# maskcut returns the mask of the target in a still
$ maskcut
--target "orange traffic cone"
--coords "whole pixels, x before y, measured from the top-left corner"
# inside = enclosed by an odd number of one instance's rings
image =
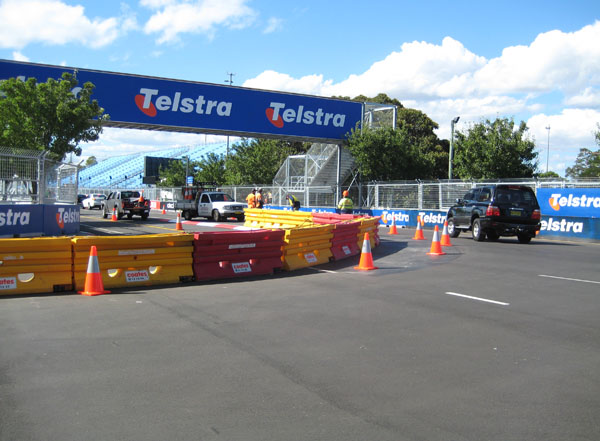
[[[391,222],[392,222],[389,232],[390,235],[396,235],[398,234],[396,225],[395,220],[393,217]]]
[[[431,255],[445,255],[446,253],[442,250],[439,237],[439,226],[435,225],[433,238],[432,243],[430,250],[431,251],[426,254]]]
[[[116,207],[113,207],[113,211],[111,219],[111,221],[117,221]]]
[[[450,237],[448,231],[448,225],[447,221],[444,221],[443,229],[441,238],[441,242],[440,242],[442,246],[452,246],[451,242],[450,241]]]
[[[365,232],[360,259],[358,266],[354,267],[355,270],[374,270],[379,268],[373,265],[373,260],[371,251],[371,247],[369,233]]]
[[[413,240],[425,240],[425,239],[422,228],[421,220],[420,216],[417,216],[417,228],[414,235]]]
[[[164,206],[163,206],[162,210],[162,214],[165,215],[166,214],[166,210]]]
[[[91,247],[86,276],[84,290],[79,292],[79,294],[90,296],[92,296],[110,293],[110,291],[104,290],[102,278],[99,267],[96,245]]]
[[[176,226],[175,230],[182,231],[183,229],[181,221],[181,217],[180,212],[177,212],[177,215]]]

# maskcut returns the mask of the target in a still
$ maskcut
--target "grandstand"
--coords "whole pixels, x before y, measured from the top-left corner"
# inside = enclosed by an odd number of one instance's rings
[[[222,154],[226,153],[226,143],[218,143],[199,146],[189,146],[173,148],[165,150],[132,154],[114,157],[101,161],[94,165],[87,167],[79,172],[79,188],[97,189],[104,188],[142,188],[146,186],[143,182],[144,168],[144,156],[183,159],[189,157],[189,161],[196,161],[200,160],[209,153]]]

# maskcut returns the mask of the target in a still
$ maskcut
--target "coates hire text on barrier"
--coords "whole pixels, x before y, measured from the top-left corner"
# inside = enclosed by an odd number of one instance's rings
[[[259,135],[274,137],[296,137],[322,141],[339,142],[362,120],[362,103],[287,93],[281,93],[221,85],[185,81],[47,65],[0,60],[0,80],[15,77],[23,80],[32,77],[43,83],[49,78],[60,78],[63,72],[75,73],[80,86],[89,80],[96,86],[92,96],[110,117],[107,126],[224,134]]]

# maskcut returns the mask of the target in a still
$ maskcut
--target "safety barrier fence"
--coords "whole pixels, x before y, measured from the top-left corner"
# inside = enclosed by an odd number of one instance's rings
[[[280,269],[290,271],[356,255],[362,244],[361,233],[370,232],[372,247],[378,243],[378,218],[360,217],[349,219],[332,217],[330,224],[316,225],[308,212],[307,226],[284,229],[261,229],[249,231],[184,233],[131,236],[107,236],[20,238],[0,239],[0,295],[33,294],[84,290],[89,265],[91,247],[96,246],[98,264],[104,287],[108,289],[175,284],[189,282],[271,274]]]
[[[255,275],[264,275],[271,274],[282,267],[282,248],[284,244],[284,230],[260,230],[258,231],[216,232],[202,233],[194,233],[194,240],[193,266],[195,281],[201,281]]]
[[[193,280],[192,262],[193,238],[192,234],[158,234],[154,235],[128,236],[76,237],[72,239],[73,257],[73,277],[75,289],[80,290],[84,289],[85,278],[91,245],[95,245],[98,252],[98,260],[105,288],[116,288],[120,287],[162,285],[171,284]]]

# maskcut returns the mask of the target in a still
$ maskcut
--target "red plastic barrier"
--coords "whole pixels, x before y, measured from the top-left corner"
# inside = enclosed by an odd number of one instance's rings
[[[325,213],[321,213],[314,212],[312,215],[313,223],[318,225],[327,224],[336,224],[342,222],[348,221],[361,216],[357,215],[349,214]]]
[[[331,240],[332,244],[331,249],[334,260],[340,260],[351,256],[358,255],[360,252],[356,239],[360,229],[360,222],[345,222],[343,223],[336,223],[333,232],[334,236]]]
[[[282,247],[284,243],[285,230],[261,230],[257,231],[211,232],[194,233],[193,270],[195,278],[198,281],[271,274],[277,269],[282,267]]]

